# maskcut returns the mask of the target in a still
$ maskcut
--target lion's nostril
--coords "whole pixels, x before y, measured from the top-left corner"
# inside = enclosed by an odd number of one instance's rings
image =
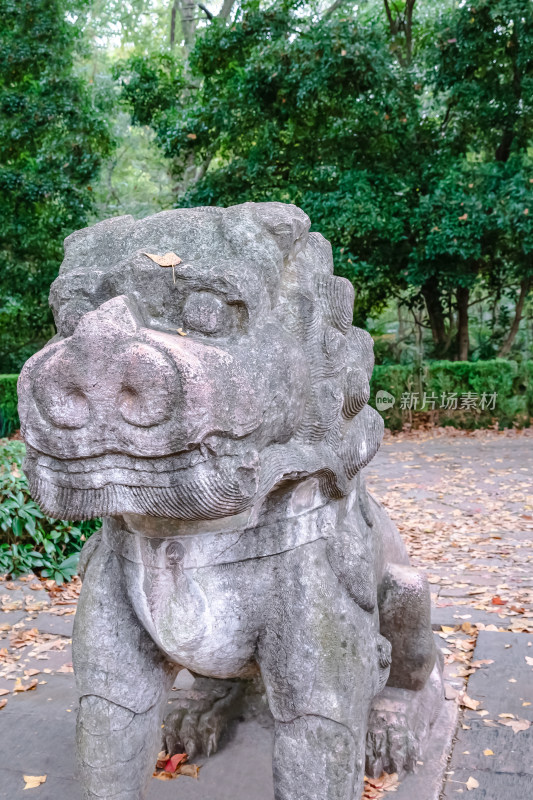
[[[132,387],[123,387],[119,397],[119,409],[123,415],[130,416],[135,413],[139,405],[139,399],[138,394]]]
[[[52,423],[59,428],[76,429],[84,427],[89,420],[90,414],[89,404],[86,397],[82,391],[77,389],[61,391],[59,387],[56,387],[56,391],[52,391],[45,400],[43,404],[46,414]]]
[[[130,386],[123,386],[120,392],[118,400],[118,408],[121,416],[124,421],[137,427],[150,427],[162,423],[169,417],[168,398],[165,386],[150,385],[142,388],[141,392]]]
[[[123,420],[133,426],[148,428],[162,423],[170,418],[176,395],[175,375],[165,356],[154,348],[135,342],[123,354],[125,368],[122,374],[122,380],[118,395],[118,410]]]

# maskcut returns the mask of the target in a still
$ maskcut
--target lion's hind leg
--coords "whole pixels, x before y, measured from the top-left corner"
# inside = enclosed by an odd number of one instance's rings
[[[401,773],[413,770],[421,758],[429,736],[431,726],[441,708],[444,699],[442,673],[442,659],[438,657],[431,627],[431,610],[429,586],[424,574],[406,565],[390,564],[386,569],[378,592],[381,634],[392,644],[392,663],[387,687],[374,699],[369,719],[366,752],[366,771],[373,776],[379,776],[383,771]]]

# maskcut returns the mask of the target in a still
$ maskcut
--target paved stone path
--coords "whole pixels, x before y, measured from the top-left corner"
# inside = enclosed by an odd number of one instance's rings
[[[468,606],[462,610],[465,615],[472,609],[485,612],[495,624],[533,629],[533,428],[522,432],[476,431],[473,435],[454,430],[405,434],[385,438],[382,448],[366,471],[368,488],[384,503],[405,539],[414,565],[420,566],[428,573],[437,609]]]
[[[404,780],[393,796],[398,800],[450,800],[466,792],[475,800],[500,800],[504,797],[533,798],[533,509],[532,490],[533,438],[531,434],[485,432],[470,436],[454,432],[443,434],[436,432],[387,437],[380,453],[367,471],[368,487],[385,503],[407,541],[414,562],[428,571],[433,588],[435,637],[445,656],[449,699],[441,727],[441,737],[416,775]],[[70,639],[79,583],[75,582],[62,592],[31,577],[14,581],[0,580],[0,679],[0,711],[0,800],[82,800],[75,774],[74,741],[76,699],[71,662]],[[273,800],[271,769],[272,727],[267,718],[242,721],[229,731],[225,746],[202,766],[198,782],[185,776],[169,782],[152,780],[149,800]],[[24,790],[23,775],[46,776],[46,782],[34,789]],[[443,752],[457,722],[457,737],[449,764]],[[375,799],[390,796],[368,784],[364,798]]]

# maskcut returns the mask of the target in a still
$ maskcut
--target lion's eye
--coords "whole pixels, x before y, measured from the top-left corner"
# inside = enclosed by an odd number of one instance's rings
[[[183,321],[185,329],[191,329],[206,334],[222,333],[227,324],[229,313],[229,307],[221,298],[212,293],[203,291],[191,294],[187,299],[183,311]]]

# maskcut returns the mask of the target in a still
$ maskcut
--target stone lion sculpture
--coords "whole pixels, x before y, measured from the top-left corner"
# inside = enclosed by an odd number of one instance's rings
[[[442,672],[431,634],[429,590],[424,577],[410,566],[401,538],[381,506],[367,493],[360,473],[379,448],[383,428],[379,415],[367,405],[373,361],[371,336],[352,326],[354,291],[350,281],[334,276],[331,247],[321,235],[309,232],[309,218],[297,207],[271,202],[230,207],[171,210],[137,221],[126,215],[71,234],[65,241],[65,259],[50,294],[58,335],[26,363],[20,378],[20,417],[27,448],[25,467],[33,495],[47,515],[71,519],[104,518],[102,533],[90,539],[81,555],[85,576],[75,623],[73,655],[80,696],[77,735],[81,776],[86,799],[139,800],[144,797],[160,744],[159,733],[170,687],[182,667],[205,679],[245,679],[260,671],[275,724],[274,779],[276,800],[360,800],[364,772],[412,770],[424,747],[442,699]]]

